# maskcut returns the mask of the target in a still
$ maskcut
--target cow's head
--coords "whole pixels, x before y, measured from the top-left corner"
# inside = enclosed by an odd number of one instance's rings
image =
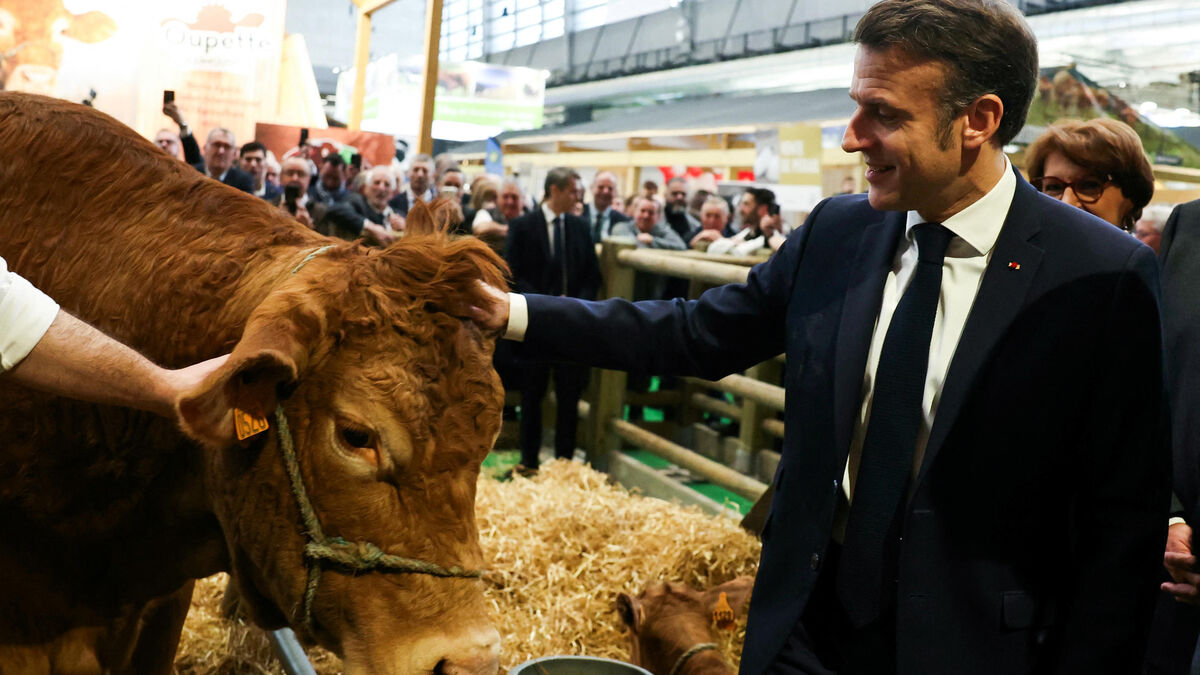
[[[62,42],[63,37],[87,43],[100,42],[112,36],[116,30],[116,24],[109,16],[97,11],[77,15],[65,10],[62,0],[40,0],[0,6],[0,89],[52,95],[63,51]]]
[[[487,617],[479,580],[324,568],[312,603],[310,631],[303,610],[308,578],[303,525],[280,455],[278,425],[240,445],[226,442],[234,409],[269,415],[279,403],[285,412],[315,514],[327,536],[374,544],[388,554],[426,561],[444,568],[480,569],[483,565],[474,514],[475,485],[481,463],[499,431],[503,394],[491,362],[494,340],[465,319],[470,303],[481,301],[478,280],[503,287],[504,263],[483,244],[471,238],[452,240],[443,231],[429,232],[432,214],[420,205],[409,214],[409,235],[384,251],[343,244],[307,261],[296,274],[279,279],[277,288],[255,309],[228,363],[179,406],[188,431],[212,445],[206,487],[226,536],[233,576],[255,622],[268,628],[291,624],[301,637],[341,654],[348,673],[495,673],[500,639]]]
[[[684,584],[667,582],[650,585],[636,597],[623,593],[618,596],[617,609],[630,632],[631,642],[630,661],[655,673],[673,672],[681,657],[697,645],[712,642],[712,630],[714,615],[721,593],[725,593],[727,602],[733,614],[739,614],[753,587],[753,577],[742,576],[703,592],[697,591]]]

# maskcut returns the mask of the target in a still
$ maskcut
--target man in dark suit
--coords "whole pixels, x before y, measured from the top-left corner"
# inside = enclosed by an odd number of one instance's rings
[[[1200,200],[1177,206],[1167,218],[1159,245],[1159,260],[1162,271],[1162,306],[1164,339],[1166,354],[1168,395],[1171,409],[1174,493],[1177,499],[1168,534],[1164,562],[1170,580],[1162,586],[1173,600],[1162,597],[1156,613],[1151,645],[1147,658],[1146,674],[1182,674],[1198,672],[1197,639],[1200,634],[1200,577],[1194,552],[1194,524],[1200,521],[1200,401],[1196,398],[1200,388],[1200,215]]]
[[[327,204],[308,198],[308,187],[312,178],[309,168],[308,160],[297,155],[288,158],[283,161],[280,172],[281,190],[269,203],[282,208],[304,225],[329,236],[334,236],[333,232],[329,231],[330,224],[326,218]]]
[[[251,194],[254,192],[253,178],[233,165],[238,151],[233,133],[226,128],[216,127],[210,131],[203,152],[203,161],[191,165],[202,173],[225,184]]]
[[[254,188],[253,194],[269,202],[276,202],[281,193],[280,187],[265,179],[266,171],[267,149],[261,142],[252,141],[243,145],[239,152],[239,169],[251,176]]]
[[[786,351],[786,431],[740,665],[743,673],[923,674],[1134,673],[1140,668],[1165,533],[1170,471],[1161,422],[1162,359],[1155,260],[1151,250],[1089,214],[1039,194],[1017,174],[1002,151],[1023,125],[1038,77],[1036,41],[1021,15],[1003,0],[882,0],[864,14],[856,30],[857,52],[850,96],[858,104],[844,134],[843,149],[864,154],[870,194],[834,197],[821,203],[769,261],[753,269],[746,284],[715,288],[693,302],[589,303],[560,298],[496,294],[496,304],[475,316],[548,360],[583,362],[608,368],[721,377]]]
[[[394,197],[390,200],[389,205],[395,212],[402,216],[407,216],[408,211],[415,202],[419,199],[428,203],[438,195],[432,184],[433,160],[428,154],[418,154],[412,158],[408,172],[408,184],[399,189]]]
[[[598,243],[603,239],[609,236],[613,225],[630,220],[630,217],[612,208],[616,190],[616,176],[610,171],[601,171],[595,177],[592,184],[593,203],[584,205],[582,217],[589,227],[593,243]]]
[[[539,209],[510,221],[505,257],[512,272],[514,290],[521,293],[537,293],[587,299],[595,298],[601,281],[598,262],[586,222],[569,213],[576,200],[579,177],[574,171],[561,167],[550,170],[545,180],[545,197]],[[521,349],[516,357],[524,363],[521,385],[521,469],[532,470],[538,467],[542,433],[541,407],[552,368]],[[556,400],[555,455],[561,458],[573,457],[578,421],[577,404],[586,382],[587,369],[576,365],[557,365],[553,367]]]
[[[325,216],[325,223],[318,223],[318,229],[349,240],[354,240],[361,236],[372,242],[385,246],[393,242],[404,227],[404,219],[394,212],[388,202],[395,194],[395,175],[388,166],[378,166],[368,170],[364,194],[352,193],[343,201],[337,202],[329,206]]]

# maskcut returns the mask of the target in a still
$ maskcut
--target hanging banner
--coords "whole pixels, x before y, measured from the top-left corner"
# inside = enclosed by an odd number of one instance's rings
[[[474,62],[439,64],[432,134],[435,138],[449,140],[477,140],[494,136],[504,131],[537,128],[542,124],[547,71]],[[369,63],[366,70],[362,128],[402,136],[416,136],[419,130],[419,115],[422,96],[423,58],[401,60],[397,54],[390,54]],[[348,120],[354,88],[355,70],[349,69],[339,74],[335,114],[339,119]]]
[[[219,125],[233,130],[239,142],[251,139],[256,121],[273,121],[276,116],[286,0],[4,0],[0,7],[0,89],[34,92],[76,101],[89,100],[94,106],[150,137],[161,127],[173,128],[173,123],[161,114],[164,90],[175,91],[175,101],[202,143],[209,129]]]

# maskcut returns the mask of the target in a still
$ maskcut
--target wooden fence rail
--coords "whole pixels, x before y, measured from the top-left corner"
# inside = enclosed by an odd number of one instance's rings
[[[767,488],[764,483],[623,419],[627,378],[626,373],[600,369],[594,379],[586,417],[581,427],[586,430],[585,445],[590,463],[602,470],[609,470],[611,452],[615,452],[623,441],[645,449],[739,495],[757,500]],[[773,444],[773,439],[782,437],[784,423],[775,416],[785,405],[784,389],[776,384],[782,371],[783,359],[776,357],[748,369],[745,374],[733,374],[715,381],[689,377],[683,378],[684,392],[678,399],[680,406],[716,414],[739,423],[739,451],[741,458]],[[631,242],[605,241],[600,250],[605,296],[633,298],[635,273],[641,272],[685,278],[693,282],[693,287],[745,282],[752,262],[745,259],[721,261],[719,257],[695,252],[668,252],[637,248]],[[742,403],[734,404],[705,394],[704,389],[724,392],[738,397]]]

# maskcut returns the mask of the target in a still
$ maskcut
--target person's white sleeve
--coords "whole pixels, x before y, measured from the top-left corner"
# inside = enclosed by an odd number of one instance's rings
[[[707,250],[707,253],[718,255],[730,252],[736,242],[731,238],[722,238],[711,242]]]
[[[523,341],[528,325],[528,308],[526,300],[523,295],[515,293],[509,293],[509,320],[503,338],[515,341]]]
[[[494,220],[486,209],[479,209],[476,213],[472,221],[472,228],[473,230],[480,225],[492,222],[494,222]]]
[[[760,249],[766,247],[766,239],[762,236],[752,238],[748,238],[734,246],[732,253],[736,256],[748,256],[754,254]]]
[[[58,313],[59,307],[55,301],[37,289],[24,278],[7,270],[6,262],[0,257],[0,372],[11,369],[27,356],[41,339]]]

